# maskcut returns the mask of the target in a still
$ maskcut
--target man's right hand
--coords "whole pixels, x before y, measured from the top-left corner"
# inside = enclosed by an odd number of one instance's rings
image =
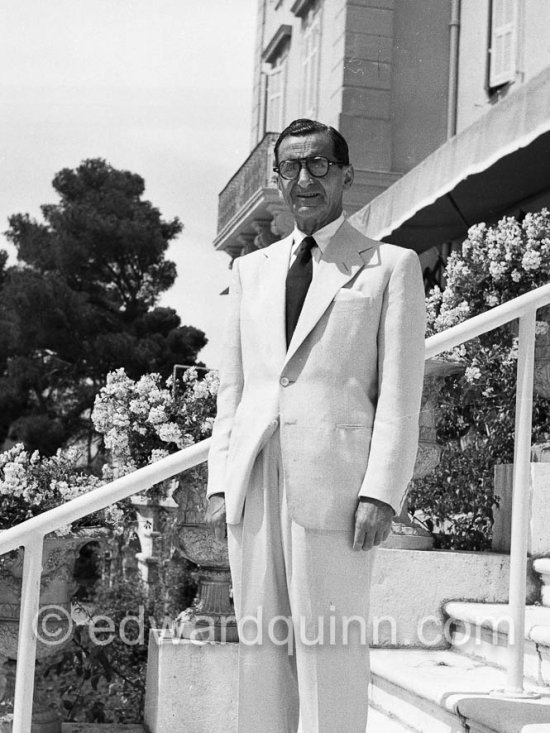
[[[223,540],[226,535],[226,517],[225,498],[223,494],[214,494],[209,498],[205,516],[205,523],[213,529],[216,539]]]

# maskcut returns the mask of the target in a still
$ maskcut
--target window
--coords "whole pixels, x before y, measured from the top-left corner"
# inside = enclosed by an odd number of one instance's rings
[[[517,14],[517,0],[492,0],[491,7],[491,25],[489,71],[489,87],[493,89],[514,81],[516,73]]]
[[[280,57],[277,60],[266,73],[267,82],[266,95],[266,132],[279,132],[283,129],[284,111],[286,85],[287,53]]]
[[[302,111],[304,116],[315,119],[318,112],[318,103],[320,68],[321,15],[318,4],[314,4],[303,17],[302,62]]]
[[[283,24],[277,30],[262,53],[264,64],[263,74],[265,95],[264,100],[265,117],[264,132],[280,132],[283,128],[285,108],[287,59],[290,48],[292,29],[291,25]]]

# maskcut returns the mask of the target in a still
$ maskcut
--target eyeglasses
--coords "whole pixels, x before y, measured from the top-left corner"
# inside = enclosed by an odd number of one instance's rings
[[[274,166],[273,170],[283,178],[289,180],[295,179],[299,176],[303,165],[312,176],[318,178],[326,176],[329,171],[330,167],[336,165],[341,166],[346,164],[336,161],[331,161],[323,156],[310,157],[298,159],[290,159],[281,161],[278,166]]]

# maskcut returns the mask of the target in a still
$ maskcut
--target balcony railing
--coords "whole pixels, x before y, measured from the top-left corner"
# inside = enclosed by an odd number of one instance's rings
[[[429,338],[426,342],[426,358],[433,357],[519,317],[519,347],[517,372],[511,556],[509,593],[510,613],[515,631],[510,649],[506,692],[511,695],[521,695],[523,688],[523,660],[526,586],[526,568],[529,512],[530,456],[536,310],[550,303],[550,285],[546,285]],[[44,537],[48,533],[91,513],[97,511],[206,461],[209,444],[207,440],[179,452],[31,519],[0,533],[0,555],[21,547],[25,547],[22,586],[13,726],[12,733],[28,733],[31,729],[32,706],[28,704],[33,696],[36,644],[34,624],[39,608],[40,579]]]
[[[219,195],[218,212],[218,233],[222,231],[226,226],[246,205],[260,190],[267,188],[277,189],[276,177],[272,170],[273,164],[273,151],[275,143],[278,137],[278,133],[267,133],[226,185]]]

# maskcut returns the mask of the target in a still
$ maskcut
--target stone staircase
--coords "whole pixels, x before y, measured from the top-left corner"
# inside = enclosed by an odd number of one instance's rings
[[[371,658],[370,709],[367,733],[526,733],[550,733],[550,641],[545,643],[543,626],[550,629],[550,602],[547,608],[535,605],[541,597],[540,576],[545,568],[532,567],[538,560],[528,566],[526,601],[529,605],[527,621],[526,671],[534,688],[541,679],[545,696],[541,700],[518,703],[489,697],[490,690],[505,686],[503,650],[507,640],[508,627],[502,621],[508,596],[509,556],[496,552],[430,551],[391,549],[380,547],[371,584]],[[149,645],[145,714],[150,733],[233,733],[236,729],[236,645],[200,645],[152,634]],[[477,646],[469,646],[463,636],[467,624],[473,624],[474,640],[481,639]],[[476,603],[448,603],[451,598],[476,599]],[[525,723],[538,723],[538,728],[524,728]],[[543,588],[542,599],[550,598]],[[496,632],[493,645],[492,630],[495,626]]]
[[[550,607],[531,605],[527,607],[525,629],[525,688],[541,695],[536,699],[513,700],[500,698],[490,693],[506,685],[507,644],[511,626],[507,604],[449,602],[444,605],[450,644],[449,649],[373,649],[371,653],[371,668],[370,701],[376,716],[369,722],[368,733],[392,733],[396,731],[415,731],[421,733],[550,733]]]

